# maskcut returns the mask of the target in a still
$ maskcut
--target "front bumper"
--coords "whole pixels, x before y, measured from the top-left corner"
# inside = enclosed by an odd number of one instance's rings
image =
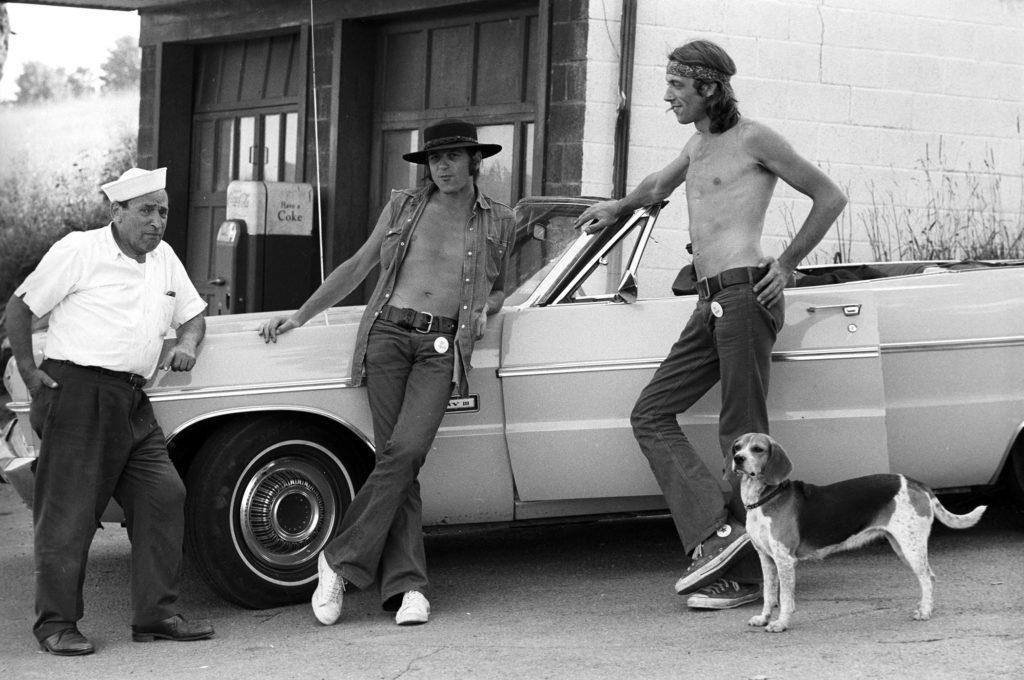
[[[34,463],[36,459],[37,452],[34,446],[25,440],[17,426],[19,420],[15,418],[5,425],[0,433],[0,478],[11,485],[29,508],[31,508],[34,494]]]
[[[38,454],[38,441],[33,435],[33,442],[26,441],[18,424],[18,419],[16,418],[0,429],[0,480],[10,484],[29,509],[33,507],[35,483],[35,464]],[[103,523],[124,523],[124,512],[115,500],[111,498],[100,520]]]

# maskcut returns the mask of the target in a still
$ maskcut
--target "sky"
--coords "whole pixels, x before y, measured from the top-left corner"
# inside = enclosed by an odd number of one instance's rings
[[[24,62],[38,61],[53,67],[62,67],[70,73],[80,66],[88,67],[98,78],[101,66],[118,37],[130,35],[137,41],[139,32],[139,18],[137,12],[112,11],[48,6],[10,2],[6,5],[13,33],[10,38],[8,56],[0,83],[0,100],[14,100],[17,91],[16,80],[22,72]]]

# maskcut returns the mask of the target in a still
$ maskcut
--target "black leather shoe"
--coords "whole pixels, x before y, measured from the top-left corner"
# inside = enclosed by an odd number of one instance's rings
[[[50,635],[40,642],[40,649],[55,655],[68,656],[74,656],[92,654],[95,650],[93,644],[75,627],[71,627]]]
[[[180,615],[176,615],[157,623],[144,626],[132,626],[132,639],[136,642],[149,642],[158,639],[163,639],[177,641],[191,641],[207,639],[214,635],[214,630],[211,624],[204,622],[189,622]]]

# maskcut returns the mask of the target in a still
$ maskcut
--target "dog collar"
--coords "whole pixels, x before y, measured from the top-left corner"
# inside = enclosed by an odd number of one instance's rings
[[[790,481],[787,480],[776,486],[770,493],[760,498],[757,502],[750,504],[744,504],[744,507],[748,510],[752,510],[763,505],[776,496],[790,485]]]

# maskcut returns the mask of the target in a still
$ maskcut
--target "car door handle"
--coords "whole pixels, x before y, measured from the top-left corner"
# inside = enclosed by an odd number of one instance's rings
[[[834,304],[832,305],[824,305],[807,307],[807,311],[810,313],[833,309],[841,309],[845,317],[860,315],[861,308],[861,304]]]
[[[208,281],[208,285],[224,286],[227,282],[223,277],[219,277]]]

